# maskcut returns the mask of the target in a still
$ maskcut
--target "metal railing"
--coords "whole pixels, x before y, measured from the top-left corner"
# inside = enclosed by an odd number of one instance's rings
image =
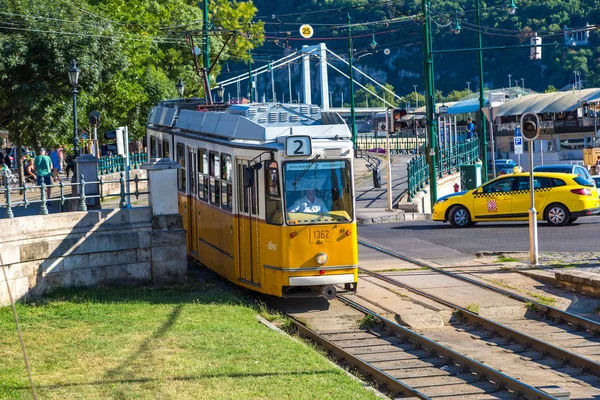
[[[4,199],[0,203],[0,207],[5,209],[3,216],[5,218],[14,218],[13,208],[21,206],[27,208],[31,205],[40,203],[40,215],[48,215],[48,202],[59,202],[60,212],[65,212],[65,202],[71,200],[78,200],[77,211],[87,211],[86,199],[98,198],[101,201],[107,198],[114,197],[120,197],[119,207],[124,208],[128,207],[127,196],[134,195],[137,200],[140,195],[149,194],[149,190],[141,191],[139,186],[140,182],[149,180],[146,178],[139,178],[137,175],[133,178],[126,181],[122,171],[119,179],[108,180],[104,180],[100,177],[98,181],[85,182],[83,174],[80,177],[80,182],[65,183],[61,181],[47,186],[43,180],[41,185],[28,185],[25,182],[23,186],[11,185],[8,179],[4,178],[2,187],[0,190],[0,196]],[[86,186],[95,184],[99,185],[99,194],[91,195],[86,195]],[[105,193],[105,185],[118,183],[120,188],[118,193]],[[46,188],[59,188],[60,193],[59,197],[47,198]],[[135,190],[131,192],[130,187],[133,182]],[[39,196],[35,195],[39,192]]]
[[[451,174],[458,171],[462,165],[475,163],[478,159],[479,153],[479,144],[477,140],[472,140],[449,147],[444,147],[439,150],[438,165],[438,177],[442,178],[444,174]],[[427,184],[429,184],[429,167],[425,155],[422,154],[414,158],[407,163],[408,177],[408,200],[412,201],[419,191]]]
[[[426,139],[422,137],[408,137],[394,136],[390,138],[390,152],[393,154],[416,154],[422,152],[426,143]],[[358,135],[356,141],[357,148],[368,151],[380,152],[382,153],[387,150],[386,138],[382,137],[362,135]]]
[[[104,175],[112,173],[125,171],[125,157],[118,155],[111,156],[103,156],[98,159],[98,171],[99,175]],[[129,155],[130,159],[130,169],[137,169],[142,163],[147,161],[147,153],[132,153]]]

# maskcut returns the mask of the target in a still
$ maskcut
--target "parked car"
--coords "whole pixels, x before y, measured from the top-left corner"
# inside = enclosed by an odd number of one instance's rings
[[[592,178],[595,183],[596,187],[596,188],[600,188],[600,175],[593,175]],[[599,191],[599,197],[600,195],[600,189]]]
[[[451,194],[440,198],[434,205],[432,219],[436,221],[449,221],[452,226],[460,228],[482,221],[528,221],[528,210],[530,206],[529,173],[518,173],[501,176],[475,189]],[[574,222],[578,217],[600,214],[600,199],[595,185],[584,178],[575,174],[534,172],[535,205],[538,220],[546,220],[550,225],[561,226]]]
[[[575,174],[582,177],[586,179],[591,183],[594,182],[587,168],[581,165],[559,164],[553,165],[543,165],[534,167],[533,172],[549,172],[560,173]]]
[[[506,174],[510,174],[514,173],[514,169],[518,164],[514,160],[510,159],[496,159],[494,163],[496,171],[496,177],[498,177]],[[493,173],[492,162],[490,161],[488,164],[488,178],[493,178]]]

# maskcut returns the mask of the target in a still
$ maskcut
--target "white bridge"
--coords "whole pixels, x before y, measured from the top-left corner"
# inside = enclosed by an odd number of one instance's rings
[[[312,46],[303,46],[301,50],[292,53],[282,58],[260,67],[251,72],[252,81],[251,86],[254,91],[254,98],[257,102],[259,97],[257,80],[259,76],[265,73],[272,73],[273,69],[288,67],[288,92],[291,100],[292,96],[290,64],[296,62],[301,59],[302,65],[302,103],[321,105],[321,110],[338,112],[342,116],[350,116],[350,108],[334,108],[330,105],[328,74],[330,70],[339,74],[348,80],[350,79],[348,72],[349,64],[347,60],[328,49],[324,43]],[[318,68],[320,103],[313,103],[312,98],[310,71],[312,60],[316,60]],[[250,76],[250,71],[240,75],[217,82],[218,86],[225,88],[231,85],[237,85],[237,92],[240,93],[240,82],[248,80]],[[353,66],[353,72],[362,75],[368,81],[388,93],[390,98],[400,99],[400,97],[379,82],[369,76],[359,69]],[[385,111],[385,107],[355,108],[355,115],[360,116],[368,116]],[[374,97],[380,100],[387,106],[395,107],[390,102],[354,79],[354,84],[368,92]],[[273,79],[271,74],[271,86],[272,92],[271,101],[277,101]],[[332,64],[329,60],[345,64],[344,71]]]

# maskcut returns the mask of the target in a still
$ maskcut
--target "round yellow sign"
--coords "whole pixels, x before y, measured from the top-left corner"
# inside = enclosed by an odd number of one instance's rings
[[[307,24],[303,24],[300,28],[299,30],[300,34],[303,38],[310,38],[313,36],[314,32],[313,27]]]

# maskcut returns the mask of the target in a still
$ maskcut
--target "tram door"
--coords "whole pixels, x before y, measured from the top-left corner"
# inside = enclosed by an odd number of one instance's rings
[[[197,161],[196,148],[188,146],[187,149],[187,181],[189,182],[188,187],[189,189],[187,195],[188,213],[186,217],[188,226],[187,243],[190,254],[197,255],[198,253],[198,223],[197,219],[199,214],[199,205],[197,199],[197,181],[198,177],[197,170]]]
[[[258,221],[259,215],[258,192],[258,171],[249,167],[248,160],[237,160],[236,165],[238,176],[238,198],[239,218],[238,241],[238,256],[239,279],[244,282],[260,286],[261,281],[259,271],[259,239],[258,234],[259,230]]]

